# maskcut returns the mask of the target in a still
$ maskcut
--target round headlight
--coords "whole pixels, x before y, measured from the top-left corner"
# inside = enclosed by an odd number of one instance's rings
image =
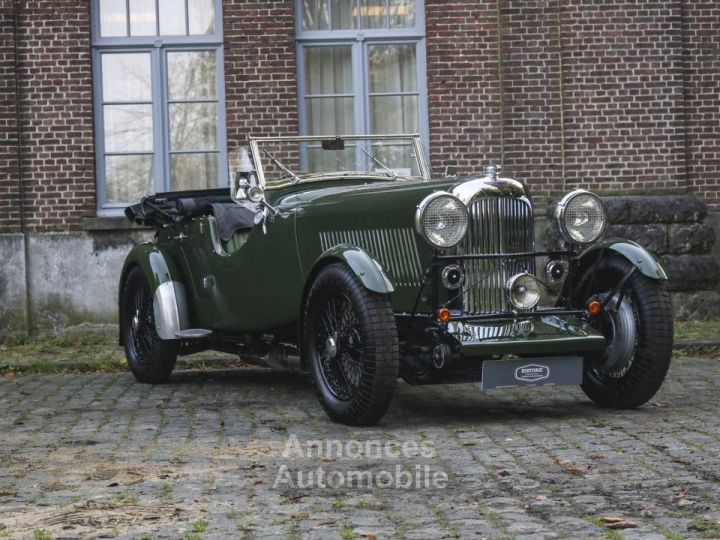
[[[430,244],[435,248],[446,249],[453,247],[460,243],[464,238],[468,229],[469,215],[466,205],[456,197],[446,192],[436,192],[425,198],[418,207],[416,214],[416,228],[419,234]]]
[[[527,273],[522,273],[514,276],[509,279],[506,286],[509,300],[513,307],[521,311],[526,311],[535,307],[538,303],[540,299],[540,286],[537,278]]]
[[[555,213],[556,224],[559,231],[566,240],[575,244],[588,244],[597,240],[602,236],[607,224],[606,213],[602,202],[599,197],[585,190],[576,190],[565,196],[558,204]]]

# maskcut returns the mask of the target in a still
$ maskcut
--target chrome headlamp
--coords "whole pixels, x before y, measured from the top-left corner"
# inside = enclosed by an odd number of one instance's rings
[[[607,218],[603,204],[599,197],[585,190],[576,190],[566,195],[558,204],[555,210],[555,218],[556,226],[561,235],[570,243],[582,245],[593,243],[601,237],[607,227]]]
[[[539,302],[541,294],[540,285],[538,279],[529,273],[522,273],[514,276],[509,279],[506,285],[509,303],[516,309],[520,311],[527,311],[533,309]]]
[[[467,232],[469,220],[469,213],[465,204],[458,198],[446,192],[435,192],[425,198],[419,205],[416,212],[415,221],[416,229],[423,239],[433,247],[439,249],[448,249],[454,247],[464,239]]]

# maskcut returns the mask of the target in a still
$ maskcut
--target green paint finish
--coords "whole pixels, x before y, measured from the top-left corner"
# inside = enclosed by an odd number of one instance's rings
[[[597,253],[598,250],[608,250],[613,251],[622,255],[642,272],[646,276],[653,279],[667,280],[667,275],[657,258],[643,247],[636,243],[628,240],[618,239],[606,239],[590,247],[581,253],[578,257],[581,261],[591,254]]]
[[[461,355],[468,358],[479,357],[485,358],[493,355],[516,354],[559,354],[581,353],[604,350],[607,346],[607,340],[594,329],[574,317],[547,317],[523,321],[519,324],[502,327],[491,324],[464,324],[465,334],[483,335],[483,329],[506,328],[498,337],[487,337],[479,341],[462,341]]]
[[[349,266],[367,289],[380,294],[389,294],[394,292],[395,288],[393,284],[387,276],[380,263],[371,257],[366,251],[348,244],[343,244],[331,248],[324,252],[316,262],[313,268],[323,265],[331,260],[343,262]]]

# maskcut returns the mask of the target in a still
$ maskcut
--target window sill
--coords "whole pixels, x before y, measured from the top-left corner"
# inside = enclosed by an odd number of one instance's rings
[[[88,231],[130,231],[135,230],[139,231],[152,230],[149,228],[134,224],[124,217],[116,216],[118,217],[85,217],[83,225],[83,230]]]

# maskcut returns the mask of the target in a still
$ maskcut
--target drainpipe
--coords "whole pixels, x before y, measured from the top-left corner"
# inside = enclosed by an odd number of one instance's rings
[[[24,270],[25,276],[25,322],[28,335],[32,330],[30,281],[29,258],[29,243],[26,229],[25,212],[25,196],[23,186],[23,160],[21,118],[20,110],[21,102],[19,67],[18,31],[17,0],[13,0],[12,5],[12,10],[15,84],[16,116],[17,142],[18,177],[19,208],[20,222],[20,229],[23,240]]]

